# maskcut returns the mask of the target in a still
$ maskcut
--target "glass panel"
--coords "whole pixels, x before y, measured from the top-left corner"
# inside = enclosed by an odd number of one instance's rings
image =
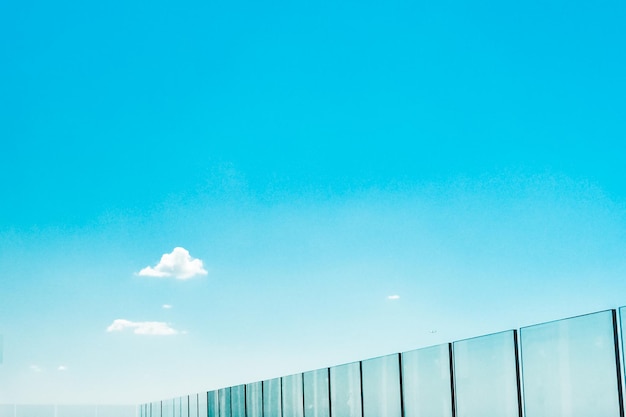
[[[402,385],[405,417],[452,417],[451,384],[450,369],[449,344],[445,344],[402,353]]]
[[[218,396],[219,402],[219,417],[231,417],[231,400],[230,395],[231,391],[229,386],[229,388],[224,388],[219,390]]]
[[[199,412],[198,408],[198,404],[199,394],[193,394],[189,396],[189,417],[198,417]]]
[[[454,382],[456,398],[456,417],[519,417],[519,411],[516,356],[516,332],[512,330],[453,343],[454,363]]]
[[[208,394],[207,392],[202,392],[198,394],[198,417],[207,417],[208,415],[208,404],[207,400]]]
[[[154,402],[152,406],[152,416],[150,417],[162,417],[162,402],[160,401],[156,401],[158,402]]]
[[[181,406],[181,411],[180,415],[183,417],[189,417],[189,404],[190,400],[189,395],[185,395],[185,396],[180,398]]]
[[[281,417],[281,383],[280,378],[276,378],[269,380],[263,381],[263,417]]]
[[[615,344],[614,322],[615,318],[613,310],[522,328],[520,333],[524,390],[524,404],[527,417],[586,417],[591,416],[620,417]]]
[[[181,417],[181,398],[179,397],[173,399],[173,416],[176,417]]]
[[[246,412],[247,417],[262,417],[263,404],[262,389],[262,382],[254,382],[246,385]]]
[[[162,401],[162,416],[165,417],[173,417],[173,400],[166,400]]]
[[[362,417],[361,400],[360,377],[360,363],[356,362],[348,364],[332,367],[330,369],[330,375],[331,415],[334,417]]]
[[[304,386],[304,395],[305,417],[330,417],[329,392],[329,383],[328,368],[307,372],[303,374]]]
[[[363,415],[366,417],[401,417],[402,413],[400,389],[400,361],[399,354],[393,354],[362,362],[363,390]]]
[[[288,376],[282,378],[283,411],[283,417],[303,417],[304,413],[303,404],[303,384],[302,373]]]
[[[231,387],[231,407],[232,417],[245,417],[245,385],[240,385]]]
[[[218,392],[216,389],[215,391],[211,391],[207,393],[207,399],[208,403],[207,405],[208,413],[208,417],[218,417],[219,403]]]

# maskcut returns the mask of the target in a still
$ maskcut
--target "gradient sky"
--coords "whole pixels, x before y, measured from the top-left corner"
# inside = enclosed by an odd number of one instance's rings
[[[278,376],[459,339],[626,304],[626,4],[622,1],[431,2],[391,1],[119,1],[106,2],[17,0],[0,2],[0,333],[5,341],[0,374],[0,403],[137,403]],[[147,266],[166,275],[156,264],[177,247],[185,248],[205,273],[185,279],[138,274]]]

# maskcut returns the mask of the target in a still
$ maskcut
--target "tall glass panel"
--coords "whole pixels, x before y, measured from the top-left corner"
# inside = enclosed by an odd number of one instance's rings
[[[173,399],[174,406],[173,409],[173,416],[176,417],[181,417],[182,415],[181,410],[182,412],[182,402],[180,397],[178,397]]]
[[[304,397],[305,417],[330,417],[329,392],[329,383],[328,368],[307,372],[303,374],[304,386]]]
[[[524,389],[524,404],[527,417],[586,417],[591,416],[620,417],[619,391],[614,327],[616,318],[614,310],[610,310],[578,317],[522,328],[520,332],[522,365]]]
[[[240,385],[231,387],[231,409],[232,417],[245,417],[245,385]]]
[[[279,378],[263,381],[263,417],[282,417],[281,402],[281,379]]]
[[[302,373],[286,376],[282,378],[283,413],[284,417],[304,417],[303,398],[303,384]]]
[[[208,393],[206,392],[200,392],[198,395],[198,417],[208,417]]]
[[[402,410],[400,388],[400,359],[399,354],[393,354],[365,361],[362,362],[363,392],[363,413],[364,417],[402,417]]]
[[[209,391],[207,394],[207,417],[219,417],[219,390]]]
[[[151,404],[151,417],[162,417],[162,402],[160,401],[156,401]]]
[[[520,411],[518,396],[516,350],[516,331],[513,330],[460,341],[453,344],[454,362],[454,380],[457,417],[519,417]]]
[[[452,417],[451,376],[450,372],[449,343],[402,353],[402,386],[405,417]]]
[[[162,401],[162,413],[163,417],[174,417],[174,406],[173,399],[170,399]]]
[[[360,362],[351,363],[330,368],[330,375],[331,415],[334,417],[362,417],[361,397]]]
[[[188,395],[181,397],[182,412],[181,415],[183,417],[190,417],[190,404],[191,400],[190,397],[192,397]]]
[[[246,417],[263,417],[263,407],[262,386],[262,382],[254,382],[246,385]]]
[[[189,397],[189,417],[199,417],[198,399],[199,395],[197,394],[191,394]]]
[[[219,417],[231,417],[231,391],[230,387],[218,390],[219,410]]]

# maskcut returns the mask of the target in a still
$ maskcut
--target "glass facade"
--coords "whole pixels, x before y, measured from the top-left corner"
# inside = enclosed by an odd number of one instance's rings
[[[454,342],[247,384],[142,405],[128,415],[146,417],[507,417],[624,417],[623,393],[624,387],[624,331],[626,327],[626,307],[590,314]],[[72,417],[78,413],[90,415],[87,409],[49,406],[0,406],[0,416]],[[111,412],[109,417],[128,417],[122,413]],[[105,417],[105,412],[98,411],[98,417]]]

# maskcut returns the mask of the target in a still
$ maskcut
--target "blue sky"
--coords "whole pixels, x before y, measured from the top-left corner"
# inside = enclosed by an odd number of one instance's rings
[[[0,372],[0,402],[135,403],[283,375],[626,304],[626,183],[625,179],[626,7],[623,2],[532,1],[516,4],[497,2],[260,2],[94,2],[28,0],[0,3],[0,175],[3,192],[0,207],[0,330],[5,342]],[[157,267],[161,257],[179,247],[188,251],[195,276],[177,280],[178,268]],[[139,275],[147,266],[169,278]]]

